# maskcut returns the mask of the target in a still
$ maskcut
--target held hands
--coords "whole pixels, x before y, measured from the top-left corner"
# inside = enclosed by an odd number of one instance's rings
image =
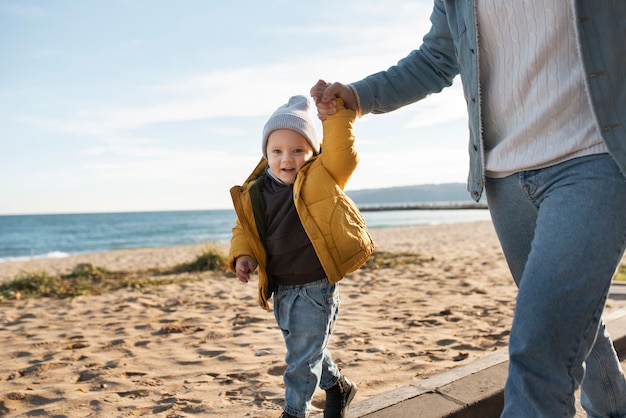
[[[246,256],[242,256],[236,259],[236,274],[239,280],[243,283],[247,283],[250,278],[250,273],[254,271],[257,267],[257,263],[250,257]]]
[[[318,113],[318,118],[323,121],[328,117],[326,116],[333,114],[337,111],[334,98],[342,98],[346,108],[356,111],[358,114],[358,105],[356,97],[353,91],[348,86],[338,82],[328,83],[323,80],[319,80],[310,90],[310,94],[316,105]]]

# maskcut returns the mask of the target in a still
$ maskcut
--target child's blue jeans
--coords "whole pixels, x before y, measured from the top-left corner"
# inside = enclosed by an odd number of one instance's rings
[[[505,406],[502,416],[507,418],[552,417],[573,417],[575,413],[574,390],[582,384],[582,403],[589,417],[626,417],[626,380],[601,317],[613,275],[622,258],[626,244],[626,181],[609,154],[600,154],[570,160],[547,168],[523,172],[499,179],[487,178],[487,198],[494,225],[514,279],[519,288],[509,343],[509,374],[505,387]]]
[[[291,286],[279,286],[274,295],[274,315],[283,335],[287,350],[286,359],[287,367],[283,376],[286,387],[284,411],[296,417],[307,417],[310,411],[312,397],[318,385],[323,391],[337,384],[340,374],[327,348],[328,343],[332,334],[339,310],[339,295],[337,285],[330,285],[328,279],[324,279],[303,285]]]

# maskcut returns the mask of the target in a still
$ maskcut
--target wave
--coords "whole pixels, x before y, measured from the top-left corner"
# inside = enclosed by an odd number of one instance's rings
[[[71,254],[65,252],[59,251],[52,251],[45,254],[37,255],[26,256],[12,257],[8,257],[0,258],[0,263],[4,262],[19,261],[24,261],[36,259],[64,258],[70,256]]]

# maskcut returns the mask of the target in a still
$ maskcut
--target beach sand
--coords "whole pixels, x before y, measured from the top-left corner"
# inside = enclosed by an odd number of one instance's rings
[[[0,416],[112,417],[151,416],[168,417],[204,416],[269,418],[279,417],[284,397],[283,379],[285,348],[271,312],[263,311],[256,303],[256,280],[246,285],[226,275],[208,271],[197,281],[183,280],[173,284],[115,291],[101,295],[59,300],[49,298],[1,302]],[[355,402],[401,387],[413,381],[467,363],[506,347],[516,291],[490,222],[481,222],[371,230],[380,251],[415,252],[428,261],[379,270],[361,269],[340,282],[341,305],[340,316],[329,347],[342,372],[359,385]],[[78,263],[89,263],[112,270],[132,270],[171,266],[193,259],[201,250],[200,246],[127,250],[55,259],[0,263],[0,280],[8,280],[20,271],[70,272]],[[323,409],[324,393],[318,390],[313,401],[313,414]]]

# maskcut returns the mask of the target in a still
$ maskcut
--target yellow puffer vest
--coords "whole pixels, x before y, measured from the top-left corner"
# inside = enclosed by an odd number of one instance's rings
[[[358,164],[358,158],[354,145],[353,124],[356,116],[354,111],[346,109],[339,98],[337,104],[337,113],[328,117],[323,123],[324,132],[321,153],[312,159],[298,172],[294,185],[294,203],[303,226],[312,244],[330,282],[335,283],[340,280],[347,274],[359,268],[375,250],[375,244],[366,227],[364,219],[354,203],[342,191]],[[273,290],[266,271],[266,252],[260,239],[252,208],[253,204],[249,192],[250,188],[267,167],[267,161],[263,158],[242,186],[233,186],[230,191],[237,217],[237,222],[232,232],[229,254],[229,267],[234,273],[236,258],[246,255],[251,257],[258,262],[259,288],[258,298],[259,305],[269,311],[268,300],[271,296]]]

